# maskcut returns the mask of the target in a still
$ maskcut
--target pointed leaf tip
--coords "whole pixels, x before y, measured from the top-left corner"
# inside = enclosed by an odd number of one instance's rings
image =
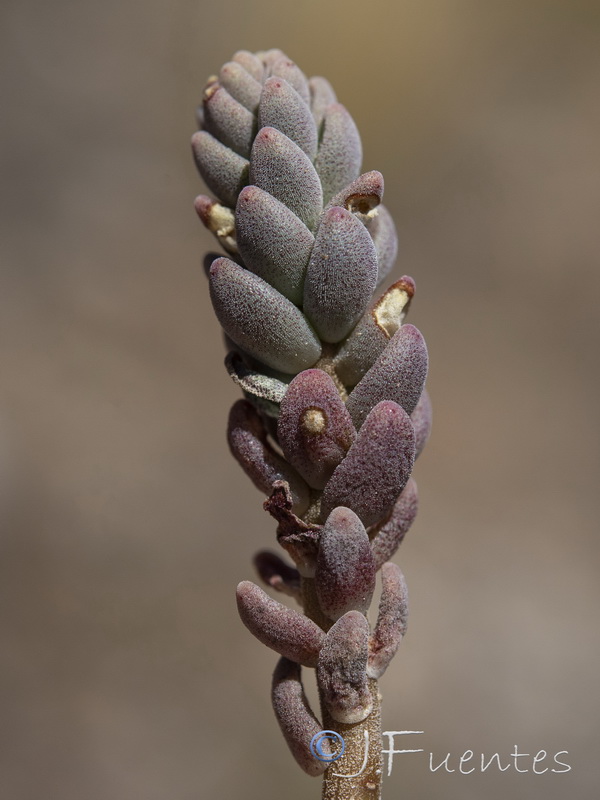
[[[235,218],[238,248],[246,267],[259,276],[297,305],[301,306],[306,268],[314,242],[314,236],[294,212],[270,194],[256,186],[247,186],[240,193],[237,204]]]
[[[317,152],[318,137],[316,124],[308,106],[298,93],[283,77],[274,76],[266,80],[263,88],[258,109],[259,128],[272,127],[284,134],[301,148],[312,162]]]
[[[293,211],[310,230],[314,229],[322,209],[323,201],[321,182],[310,159],[300,147],[284,134],[272,127],[263,127],[258,132],[252,148],[250,164],[250,182],[272,195]]]

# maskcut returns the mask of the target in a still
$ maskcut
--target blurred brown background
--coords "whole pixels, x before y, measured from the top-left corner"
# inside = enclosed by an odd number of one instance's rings
[[[0,797],[4,800],[194,800],[198,798],[317,798],[318,783],[299,772],[279,735],[267,698],[275,656],[253,640],[237,618],[232,592],[238,580],[252,578],[251,555],[274,540],[274,524],[261,509],[261,499],[226,451],[224,429],[228,407],[238,395],[222,367],[223,352],[200,264],[212,241],[193,214],[192,198],[203,189],[189,154],[194,109],[206,78],[238,49],[282,48],[308,73],[328,76],[364,136],[364,170],[378,168],[386,177],[386,201],[398,223],[402,248],[395,275],[412,274],[419,289],[409,317],[426,335],[431,355],[430,389],[435,407],[434,434],[416,470],[422,501],[420,516],[397,558],[410,582],[411,630],[383,682],[386,729],[426,731],[405,745],[457,760],[464,751],[533,754],[515,769],[466,775],[429,772],[427,755],[400,756],[384,786],[386,798],[582,800],[597,796],[600,736],[598,674],[598,300],[600,8],[596,0],[464,0],[206,3],[186,1],[24,2],[2,4],[2,147],[0,491],[0,598],[1,634]],[[566,749],[570,773],[532,775],[532,756],[544,748],[550,755]]]

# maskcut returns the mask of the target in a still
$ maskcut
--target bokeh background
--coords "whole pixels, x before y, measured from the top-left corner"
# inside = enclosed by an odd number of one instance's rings
[[[4,800],[194,800],[207,797],[297,800],[319,796],[318,782],[299,772],[280,737],[268,700],[274,655],[255,641],[237,619],[233,594],[237,581],[252,577],[251,555],[274,541],[274,524],[261,508],[261,499],[226,451],[226,412],[239,393],[225,374],[220,334],[210,307],[200,259],[213,242],[195,217],[191,200],[203,189],[188,152],[194,111],[206,78],[238,49],[283,48],[305,71],[327,76],[363,133],[364,170],[378,168],[386,177],[386,201],[398,224],[402,247],[395,273],[414,275],[418,288],[409,319],[425,333],[431,353],[430,389],[435,407],[434,434],[415,471],[421,492],[421,513],[397,557],[409,581],[412,607],[409,635],[383,681],[385,730],[425,730],[405,747],[423,747],[426,753],[400,757],[385,784],[386,798],[582,800],[597,796],[599,781],[598,383],[600,6],[593,0],[400,0],[207,3],[203,0],[7,1],[1,12],[2,144],[0,491],[0,797]],[[427,752],[455,767],[465,749],[508,759],[515,746],[531,756],[505,772],[430,773]],[[532,756],[542,749],[551,757],[560,750],[572,771],[532,775]]]

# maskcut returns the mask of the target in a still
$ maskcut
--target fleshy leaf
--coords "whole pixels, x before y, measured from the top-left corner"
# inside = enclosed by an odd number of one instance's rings
[[[321,535],[315,577],[316,590],[320,608],[326,616],[335,621],[348,611],[354,610],[366,613],[369,607],[375,586],[376,576],[370,541],[364,526],[356,514],[348,508],[338,507],[331,512],[324,525]]]
[[[314,737],[322,731],[322,725],[312,712],[301,681],[301,667],[288,659],[281,658],[273,674],[272,691],[272,705],[281,730],[291,752],[299,766],[309,775],[315,777],[320,775],[329,767],[329,762],[315,758],[311,751],[310,746]],[[324,755],[330,755],[329,742],[325,739],[319,747]]]
[[[309,86],[311,97],[311,109],[318,129],[320,128],[327,107],[337,101],[335,93],[329,81],[322,77],[317,76],[309,79]]]
[[[357,215],[368,227],[376,216],[375,209],[380,205],[384,190],[384,182],[382,174],[377,171],[371,171],[361,175],[332,197],[325,209],[335,206],[340,206]]]
[[[253,145],[251,155],[250,182],[274,196],[294,212],[309,229],[313,230],[322,210],[323,198],[320,180],[310,160],[297,144],[275,128],[265,127],[258,132]]]
[[[206,89],[204,97],[204,125],[206,130],[241,156],[248,158],[257,127],[254,114],[232,97],[226,89],[215,82]]]
[[[329,106],[325,112],[323,122],[323,133],[317,156],[315,160],[315,167],[322,182],[324,202],[328,203],[331,197],[357,178],[359,174],[362,161],[362,147],[360,137],[354,121],[346,109],[340,104],[336,103]]]
[[[243,623],[257,639],[286,658],[305,666],[313,667],[317,666],[319,651],[326,636],[321,629],[305,615],[293,610],[269,597],[260,587],[249,581],[242,581],[237,588],[237,598],[238,610]]]
[[[377,679],[383,675],[396,652],[406,631],[408,615],[408,594],[405,579],[399,567],[391,562],[387,562],[382,567],[382,591],[377,621],[375,628],[369,640],[369,653],[367,671],[369,677]]]
[[[347,407],[357,429],[359,429],[370,410],[379,402],[386,399],[392,400],[402,406],[409,415],[413,412],[421,395],[426,380],[428,365],[428,358],[426,345],[422,335],[412,324],[405,324],[398,329],[373,365],[350,393],[347,402]]]
[[[251,112],[255,113],[259,102],[262,89],[262,84],[255,78],[239,63],[235,61],[228,62],[221,68],[219,78],[221,84],[236,101],[240,103]]]
[[[306,154],[311,161],[316,157],[318,139],[316,126],[310,109],[294,88],[283,78],[273,76],[266,81],[263,88],[258,109],[259,128],[272,127],[284,134],[298,145]]]
[[[216,315],[228,336],[237,344],[251,355],[273,368],[282,372],[294,374],[313,365],[321,355],[321,346],[313,330],[300,310],[264,280],[226,258],[221,258],[213,262],[210,271],[210,295]]]
[[[206,131],[197,131],[192,138],[192,149],[197,167],[204,181],[213,193],[226,205],[233,207],[236,203],[237,197],[243,186],[248,183],[249,161],[227,147]]]
[[[301,596],[300,575],[297,569],[288,565],[276,554],[270,551],[260,551],[254,557],[254,564],[260,577],[264,583],[276,590],[295,598],[297,600],[301,601]]]
[[[411,414],[411,419],[415,428],[416,442],[416,458],[420,455],[430,435],[432,423],[432,410],[430,397],[425,387],[415,408]]]
[[[286,205],[256,186],[247,186],[239,195],[235,218],[238,248],[246,267],[269,283],[286,297],[297,305],[302,303],[305,272],[314,242],[314,236],[300,219]]]
[[[209,279],[210,273],[210,269],[215,260],[222,257],[221,253],[209,252],[204,255],[202,265],[205,276]],[[226,347],[228,344],[226,341]],[[232,346],[234,346],[232,342]]]
[[[405,276],[387,289],[385,293],[372,304],[345,341],[336,355],[334,361],[336,372],[345,386],[354,386],[374,363],[403,322],[415,290],[414,281],[409,276]]]
[[[418,498],[417,485],[412,476],[395,503],[391,513],[387,519],[380,523],[372,534],[371,545],[376,570],[380,569],[385,562],[391,559],[396,552],[417,515],[418,507]]]
[[[286,458],[313,488],[323,489],[337,465],[341,462],[355,438],[356,433],[351,419],[331,377],[320,369],[308,369],[296,376],[289,385],[281,404],[278,426],[278,438]]]
[[[398,249],[398,239],[395,224],[388,210],[384,205],[380,205],[377,210],[377,214],[373,222],[368,226],[377,251],[378,261],[378,284],[382,282],[392,269],[396,260]]]
[[[233,455],[257,488],[266,495],[270,495],[275,481],[285,481],[289,487],[294,509],[299,513],[303,513],[309,505],[309,492],[306,484],[293,468],[269,445],[265,428],[260,416],[251,403],[245,400],[238,400],[233,406],[230,412],[228,427],[228,442]]]
[[[235,62],[239,63],[258,82],[262,83],[264,76],[265,68],[263,63],[257,55],[245,50],[240,50],[235,53],[232,59]]]
[[[304,312],[312,323],[322,340],[329,342],[338,342],[346,336],[363,314],[371,298],[377,280],[377,257],[371,237],[365,227],[351,212],[339,207],[334,207],[324,213],[319,226],[307,269],[304,287]]]
[[[334,472],[323,493],[321,501],[321,519],[325,520],[335,507],[344,506],[353,510],[367,527],[379,521],[391,511],[396,499],[408,481],[414,463],[415,441],[414,429],[409,417],[401,407],[392,401],[383,401],[374,407],[366,419],[347,455]]]
[[[297,65],[283,54],[280,58],[274,60],[271,66],[270,71],[271,76],[277,76],[286,80],[294,89],[308,106],[310,102],[310,93],[307,78]]]
[[[287,57],[281,49],[276,48],[272,48],[265,51],[260,51],[256,54],[261,60],[265,66],[265,76],[269,77],[273,66],[276,62]]]
[[[336,622],[327,633],[320,652],[317,669],[317,679],[322,699],[334,720],[348,724],[355,724],[365,719],[372,712],[373,704],[366,673],[368,654],[369,625],[364,615],[357,611],[349,611]]]

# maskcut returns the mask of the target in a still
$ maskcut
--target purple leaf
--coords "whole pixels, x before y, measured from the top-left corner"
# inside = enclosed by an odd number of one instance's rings
[[[355,724],[365,719],[374,708],[366,673],[368,654],[369,625],[366,619],[360,612],[350,611],[338,620],[327,633],[320,652],[317,669],[317,679],[322,699],[334,720],[348,724]]]
[[[414,281],[409,276],[405,276],[386,290],[384,294],[373,303],[344,342],[335,357],[334,363],[337,374],[345,386],[354,386],[374,363],[403,322],[415,290]]]
[[[371,410],[346,457],[335,470],[323,493],[321,501],[321,519],[325,520],[335,507],[344,506],[353,510],[367,527],[377,522],[390,512],[398,496],[408,481],[414,462],[415,440],[413,427],[407,414],[400,406],[391,401],[383,401]]]
[[[272,705],[281,730],[291,752],[299,766],[309,775],[315,777],[322,774],[329,766],[329,762],[316,759],[311,751],[310,746],[313,739],[322,729],[322,725],[312,712],[301,682],[301,669],[299,665],[285,658],[281,658],[273,674],[272,691]],[[329,754],[329,742],[325,740],[319,745],[323,754]]]
[[[376,575],[369,538],[364,526],[356,514],[347,508],[337,507],[331,513],[326,521],[321,534],[315,577],[316,591],[320,608],[326,616],[335,621],[348,611],[354,610],[366,613],[369,607],[375,586]]]
[[[408,615],[408,594],[405,579],[399,567],[391,562],[386,562],[382,568],[382,591],[377,621],[375,629],[369,640],[369,653],[367,671],[369,677],[377,679],[383,675],[396,652],[406,631]]]
[[[376,570],[379,570],[384,563],[393,557],[417,515],[418,507],[418,498],[417,485],[413,478],[410,478],[406,486],[401,493],[396,502],[389,517],[380,523],[372,534],[371,545]]]
[[[263,582],[272,588],[293,597],[300,602],[302,602],[301,592],[300,575],[297,569],[288,565],[276,554],[270,551],[260,551],[254,557],[253,561],[259,575]]]
[[[286,458],[313,488],[323,489],[334,470],[344,457],[355,438],[356,432],[345,406],[331,377],[320,369],[310,369],[302,372],[292,380],[282,401],[278,425],[278,438]]]
[[[275,481],[285,481],[289,487],[294,509],[299,513],[303,513],[309,505],[309,490],[304,481],[288,463],[272,449],[268,443],[266,431],[260,416],[251,403],[245,400],[238,400],[233,406],[230,412],[228,427],[228,442],[233,455],[257,488],[266,495],[270,495]]]
[[[428,358],[426,345],[422,335],[412,324],[405,324],[398,329],[373,365],[350,393],[347,402],[347,407],[357,429],[359,429],[370,410],[380,401],[389,399],[399,404],[409,415],[413,412],[421,395],[426,380],[428,365]]]
[[[396,228],[393,220],[385,205],[378,206],[377,216],[369,226],[369,229],[377,251],[378,261],[378,278],[377,283],[380,284],[393,268],[397,256],[398,248],[398,242]]]
[[[223,256],[219,253],[211,252],[207,252],[203,258],[203,262],[202,266],[205,275],[208,279],[210,274],[210,269],[215,260]]]
[[[432,423],[432,410],[430,397],[425,387],[415,408],[411,414],[411,419],[415,428],[416,442],[416,458],[420,455],[430,435]]]
[[[317,665],[319,652],[326,635],[314,622],[304,615],[274,600],[255,584],[249,581],[242,581],[237,588],[237,600],[238,610],[243,623],[258,640],[281,655],[305,666],[313,667]]]

